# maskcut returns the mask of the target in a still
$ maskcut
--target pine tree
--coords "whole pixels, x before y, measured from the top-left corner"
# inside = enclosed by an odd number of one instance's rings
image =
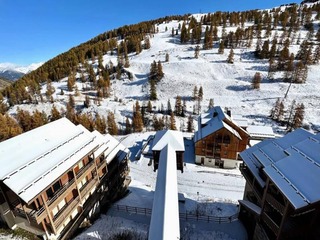
[[[194,128],[193,119],[191,115],[189,115],[187,125],[187,132],[193,132],[194,130]]]
[[[171,115],[172,109],[170,100],[168,100],[167,103],[167,114],[170,115]]]
[[[208,108],[208,110],[212,109],[214,106],[214,99],[210,98]]]
[[[141,132],[143,129],[143,120],[141,112],[141,109],[138,101],[137,100],[134,107],[133,116],[133,121],[132,125],[134,133],[135,132]]]
[[[54,121],[60,119],[62,117],[59,111],[55,106],[54,104],[51,110],[51,114],[50,121]]]
[[[293,128],[296,129],[302,127],[303,121],[304,120],[305,108],[303,104],[298,104],[295,110],[295,114],[293,120]]]
[[[74,72],[71,72],[71,73],[68,77],[67,85],[68,91],[73,91],[74,86],[76,81],[76,76]]]
[[[164,75],[161,62],[160,63],[160,59],[158,62],[157,69],[157,81],[160,81],[164,76]]]
[[[95,129],[101,133],[101,134],[105,134],[107,129],[107,123],[105,118],[103,117],[101,117],[97,112],[95,119]]]
[[[183,111],[182,100],[180,96],[177,96],[176,99],[175,108],[175,112],[176,116],[182,116]]]
[[[150,114],[152,111],[152,105],[151,101],[148,101],[147,110]]]
[[[23,130],[15,120],[7,114],[4,115],[0,113],[0,142],[21,134]]]
[[[149,81],[150,83],[150,95],[149,99],[152,100],[157,100],[157,98],[156,85],[154,80]]]
[[[200,102],[201,101],[203,100],[203,90],[202,86],[200,86],[198,94],[198,98]]]
[[[252,81],[252,85],[253,89],[260,89],[261,78],[261,74],[258,72],[256,72],[254,76]]]
[[[175,121],[175,117],[173,112],[171,112],[170,119],[170,130],[177,130]]]
[[[88,93],[85,97],[84,106],[86,108],[88,108],[90,105],[90,99]]]
[[[198,89],[196,85],[193,90],[193,96],[192,97],[194,101],[197,100],[198,96]]]
[[[300,61],[296,64],[293,76],[293,82],[301,84],[301,83],[305,83],[308,75],[308,69],[306,65],[301,61]]]
[[[113,112],[108,112],[107,118],[107,122],[108,128],[107,126],[108,132],[111,135],[117,135],[118,133],[118,129]]]
[[[228,63],[233,64],[234,62],[234,52],[232,47],[231,49],[228,56],[227,61]]]
[[[129,134],[132,133],[132,126],[130,122],[128,116],[126,119],[125,134]]]
[[[270,58],[269,61],[268,77],[269,79],[273,79],[274,77],[274,75],[277,69],[277,64],[275,60],[273,59],[275,58]]]
[[[169,55],[170,54],[166,53],[165,58],[165,62],[169,62]]]
[[[218,52],[219,54],[223,54],[224,52],[224,41],[221,41],[219,47]]]
[[[198,44],[195,48],[194,56],[197,60],[198,59],[200,50],[200,46]]]

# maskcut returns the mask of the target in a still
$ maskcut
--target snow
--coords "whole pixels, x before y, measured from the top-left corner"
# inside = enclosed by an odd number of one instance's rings
[[[185,150],[182,133],[178,131],[168,130],[161,130],[163,131],[158,131],[155,135],[153,142],[152,151],[161,151],[166,145],[170,145],[175,151],[183,151]]]
[[[245,181],[238,168],[228,170],[195,165],[194,160],[194,146],[193,142],[190,138],[190,134],[184,134],[187,138],[183,139],[185,148],[184,159],[185,164],[183,173],[176,171],[178,184],[178,192],[185,195],[185,203],[179,203],[179,212],[184,213],[197,214],[204,214],[224,217],[228,217],[238,212],[238,200],[243,198]],[[156,185],[157,172],[153,172],[153,167],[149,165],[150,159],[142,154],[140,159],[136,160],[135,157],[136,153],[143,147],[143,143],[152,136],[155,132],[142,132],[118,137],[122,144],[128,148],[131,152],[129,156],[130,175],[132,179],[129,189],[130,193],[124,198],[115,203],[117,204],[152,209]],[[112,206],[106,215],[102,214],[101,218],[95,222],[92,226],[75,238],[79,240],[91,238],[102,239],[107,239],[116,234],[126,230],[133,231],[146,238],[152,216],[139,215],[131,213],[119,212]],[[204,222],[191,222],[180,219],[180,231],[181,237],[188,237],[191,239],[217,239],[226,240],[237,239],[241,240],[247,239],[246,231],[242,224],[238,221],[222,224],[212,222],[208,223]],[[148,144],[152,144],[151,140]]]
[[[258,206],[254,204],[249,201],[245,200],[239,200],[239,203],[245,206],[252,211],[258,215],[262,214],[261,213],[261,208]]]
[[[198,130],[195,134],[195,142],[196,142],[217,131],[222,128],[225,128],[231,133],[241,140],[242,139],[239,133],[232,127],[225,122],[224,121],[227,117],[226,118],[227,115],[222,111],[221,107],[218,106],[211,109],[208,112],[199,116],[198,125]],[[231,120],[229,117],[228,120],[229,118],[231,122]]]
[[[178,198],[177,175],[176,150],[170,143],[161,150],[160,155],[155,192],[153,202],[152,213],[150,225],[148,238],[156,240],[169,239],[180,239],[179,214]]]
[[[262,187],[265,185],[259,174],[259,170],[263,170],[270,179],[276,184],[279,189],[287,198],[294,207],[298,209],[313,203],[320,201],[320,191],[318,187],[320,183],[320,142],[314,138],[320,134],[314,135],[301,129],[299,129],[279,139],[264,141],[246,150],[240,154],[243,160],[257,179]]]
[[[26,202],[30,201],[65,172],[77,163],[77,162],[95,149],[99,156],[104,151],[107,153],[106,160],[110,162],[116,154],[126,151],[124,146],[108,134],[104,137],[97,132],[91,133],[81,125],[76,126],[65,118],[63,118],[3,142],[0,145],[0,154],[1,152],[0,164],[3,166],[0,171],[3,182]]]
[[[251,138],[275,138],[275,136],[272,127],[268,126],[263,126],[249,125],[246,130],[250,134]]]
[[[17,71],[22,73],[27,74],[27,73],[37,69],[38,68],[44,63],[42,62],[38,63],[31,63],[33,64],[23,66],[12,63],[0,63],[0,72],[6,71],[8,70],[12,70]]]

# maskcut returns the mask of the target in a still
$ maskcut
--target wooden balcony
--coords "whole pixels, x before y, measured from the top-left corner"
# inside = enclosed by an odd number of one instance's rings
[[[84,174],[92,170],[95,165],[94,166],[94,162],[92,159],[86,166],[82,167],[76,175],[78,179]]]
[[[266,197],[266,201],[276,210],[277,210],[282,216],[285,210],[285,207],[279,202],[270,194],[268,193]]]
[[[71,200],[63,206],[63,208],[59,210],[59,212],[55,215],[53,219],[55,227],[58,229],[64,221],[65,220],[69,217],[70,214],[76,207],[80,202],[80,198],[78,195],[77,197]]]
[[[258,200],[261,205],[262,202],[263,190],[260,186],[256,186],[259,184],[255,181],[254,177],[248,168],[245,164],[241,163],[239,168],[242,174],[245,177],[247,184],[248,182],[251,187],[251,189],[252,189],[255,196]]]
[[[81,196],[84,197],[93,187],[94,186],[96,185],[97,181],[97,179],[91,179],[91,180],[86,182],[80,189]]]
[[[262,214],[262,219],[264,222],[271,230],[275,235],[277,235],[279,230],[279,226],[265,213]]]

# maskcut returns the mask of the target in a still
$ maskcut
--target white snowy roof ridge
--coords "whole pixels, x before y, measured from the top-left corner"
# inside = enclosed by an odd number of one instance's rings
[[[28,166],[29,166],[34,163],[40,160],[44,157],[57,149],[62,146],[79,136],[85,132],[80,132],[80,133],[68,140],[60,144],[59,144],[48,151],[45,152],[35,159],[33,159],[29,162],[23,165],[16,170],[8,174],[1,179],[4,180],[8,179],[13,175]],[[58,166],[60,164],[59,162]]]

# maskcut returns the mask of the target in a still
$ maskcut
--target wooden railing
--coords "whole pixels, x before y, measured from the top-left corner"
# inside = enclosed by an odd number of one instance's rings
[[[96,184],[97,180],[98,179],[90,179],[92,180],[88,181],[80,188],[81,196],[84,196],[91,190],[92,186]]]
[[[83,174],[84,173],[94,164],[94,162],[92,159],[87,165],[81,168],[77,174],[76,173],[77,178],[81,177]]]
[[[47,205],[49,206],[60,196],[75,182],[75,181],[74,177],[72,180],[68,182],[61,188],[56,192],[52,198],[47,201]]]
[[[278,234],[279,226],[265,213],[263,214],[262,215],[262,219],[265,223],[276,235]]]
[[[282,215],[283,215],[285,207],[275,199],[272,195],[268,193],[266,197],[266,201],[276,210]]]
[[[78,203],[79,205],[80,199],[78,195],[77,197],[68,202],[54,217],[53,220],[56,227],[56,228],[60,228],[59,227],[67,217],[69,217],[70,212],[75,209]]]
[[[230,216],[223,217],[208,215],[193,214],[185,212],[186,213],[179,213],[179,217],[181,220],[190,221],[214,222],[219,224],[224,223],[230,223],[237,220],[238,218],[238,213],[235,214]],[[124,205],[115,205],[111,208],[119,211],[126,212],[132,214],[137,214],[142,215],[151,216],[152,212],[152,210],[153,209],[136,207]]]

